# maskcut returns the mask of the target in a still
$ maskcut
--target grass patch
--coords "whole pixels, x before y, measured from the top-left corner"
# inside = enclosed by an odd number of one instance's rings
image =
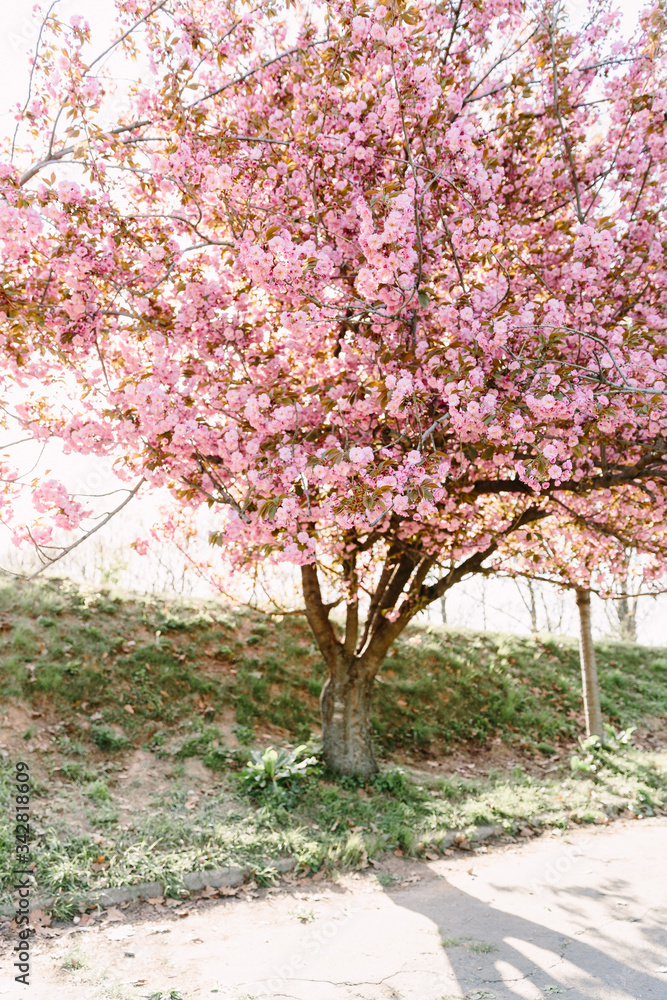
[[[621,745],[602,756],[596,772],[573,772],[568,768],[549,779],[528,775],[521,768],[475,780],[434,778],[421,772],[390,768],[361,787],[308,772],[287,788],[246,789],[240,771],[225,772],[214,787],[192,799],[192,778],[174,776],[167,793],[157,794],[131,822],[121,825],[117,818],[122,804],[113,773],[82,786],[67,782],[57,790],[42,788],[35,798],[35,813],[44,825],[35,827],[36,878],[41,893],[54,895],[146,881],[164,881],[168,895],[178,896],[184,872],[229,866],[248,866],[260,883],[271,884],[276,874],[271,860],[286,854],[296,859],[298,871],[362,868],[385,851],[401,850],[405,856],[416,857],[449,846],[448,830],[469,831],[475,824],[495,824],[511,834],[527,822],[536,829],[604,821],[621,813],[642,816],[663,812],[667,803],[667,752],[649,753]],[[8,873],[4,882],[5,893],[11,884],[12,840],[9,826],[10,774],[5,767],[0,784],[3,820],[0,826],[0,870]],[[81,790],[88,805],[92,832],[75,831],[68,821]],[[394,878],[380,875],[381,885],[392,886]]]
[[[18,732],[22,756],[37,755],[50,779],[34,788],[36,877],[40,893],[53,896],[145,881],[163,881],[168,894],[179,895],[184,872],[227,866],[247,866],[267,885],[276,877],[275,857],[294,856],[300,871],[362,867],[385,851],[398,850],[410,858],[446,848],[449,831],[490,824],[513,834],[522,823],[540,829],[603,821],[618,814],[650,816],[666,809],[667,753],[647,753],[627,744],[606,749],[584,745],[563,762],[563,747],[578,734],[581,695],[576,643],[567,639],[506,636],[445,628],[411,630],[383,663],[374,702],[374,726],[383,769],[371,782],[333,778],[318,767],[301,774],[288,753],[316,729],[324,667],[304,623],[291,616],[277,623],[257,613],[215,605],[118,598],[107,592],[86,592],[62,581],[0,588],[0,609],[12,626],[0,632],[0,695],[28,710]],[[606,692],[606,719],[618,730],[667,714],[667,650],[608,643],[598,645],[599,672]],[[532,774],[520,767],[474,777],[437,777],[416,767],[427,754],[494,738],[535,753],[546,773]],[[131,750],[145,750],[170,780],[146,798],[141,809],[128,809],[120,777]],[[275,781],[265,760],[266,781],[242,779],[248,760],[259,766],[267,729],[294,773]],[[0,768],[0,871],[10,874],[13,858],[8,767]],[[412,762],[410,767],[386,766],[392,754]],[[203,772],[210,786],[205,792],[197,785]],[[546,757],[558,760],[549,772]]]
[[[156,733],[197,717],[210,724],[227,713],[235,718],[239,743],[249,745],[266,726],[282,731],[286,738],[305,743],[319,723],[318,701],[325,670],[305,623],[293,617],[276,622],[261,614],[208,602],[195,607],[183,603],[113,596],[107,591],[87,592],[62,580],[0,587],[0,610],[10,614],[13,628],[0,633],[0,694],[35,706],[54,705],[60,719],[71,723],[77,712],[99,717],[84,738],[106,753],[156,740]],[[580,725],[581,699],[577,643],[565,637],[521,637],[444,628],[409,629],[386,658],[375,690],[373,724],[380,752],[433,753],[470,740],[484,742],[497,735],[506,741],[526,741],[547,756],[559,741],[574,739]],[[606,720],[621,729],[667,714],[667,650],[616,643],[598,643],[597,654]],[[203,738],[194,753],[203,759],[212,749]]]

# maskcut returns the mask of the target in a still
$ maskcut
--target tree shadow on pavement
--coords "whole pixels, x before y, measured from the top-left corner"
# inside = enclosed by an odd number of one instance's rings
[[[510,906],[508,901],[488,903],[440,878],[414,887],[386,891],[396,906],[422,914],[438,926],[452,970],[460,986],[461,994],[474,1000],[536,1000],[561,994],[577,1000],[665,1000],[667,996],[667,924],[659,919],[663,909],[643,907],[642,917],[625,916],[632,901],[619,879],[602,886],[599,892],[573,887],[546,890],[541,899],[530,899],[531,894],[518,892]],[[600,913],[598,923],[586,923],[586,903],[597,896],[602,899],[623,894],[626,905],[623,915]],[[520,909],[530,916],[518,915]]]

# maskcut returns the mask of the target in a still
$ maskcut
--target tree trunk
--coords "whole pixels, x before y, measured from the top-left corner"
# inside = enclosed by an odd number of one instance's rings
[[[444,594],[440,599],[440,607],[442,623],[443,625],[447,625],[446,601],[446,597]]]
[[[531,621],[531,630],[533,634],[537,634],[538,632],[537,612],[534,585],[532,580],[528,580],[528,587],[530,598],[530,602],[529,609]]]
[[[636,609],[636,598],[632,603],[626,596],[615,601],[618,619],[620,637],[623,641],[636,642],[637,638]]]
[[[591,600],[590,591],[583,589],[576,589],[576,600],[579,613],[580,631],[580,657],[584,706],[587,736],[596,735],[603,739],[604,735],[600,702],[600,694],[592,633],[591,618]]]
[[[327,765],[338,774],[370,777],[378,771],[372,744],[372,729],[370,716],[374,671],[357,658],[343,653],[337,656],[322,690],[320,701],[321,713],[323,753]]]

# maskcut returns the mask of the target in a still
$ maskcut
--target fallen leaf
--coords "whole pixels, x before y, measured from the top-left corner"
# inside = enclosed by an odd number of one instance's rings
[[[123,921],[123,915],[119,909],[113,906],[106,909],[105,914],[106,919],[110,921]]]
[[[156,906],[164,904],[164,897],[150,897],[146,899],[147,904],[148,903]]]
[[[135,714],[134,709],[131,705],[127,704],[124,706],[124,710],[128,713],[131,714]]]
[[[51,915],[44,912],[44,911],[37,909],[39,910],[33,910],[30,916],[30,923],[35,927],[45,927],[51,925]]]

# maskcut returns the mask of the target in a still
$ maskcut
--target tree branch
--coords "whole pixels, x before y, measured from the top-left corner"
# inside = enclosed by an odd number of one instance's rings
[[[23,579],[30,581],[40,574],[47,568],[59,561],[67,555],[103,527],[131,501],[146,480],[142,477],[129,493],[127,497],[112,511],[107,514],[98,524],[87,532],[75,542],[64,549],[59,555],[52,559],[47,556],[44,557],[48,560],[37,570]]]
[[[323,602],[316,564],[301,565],[302,587],[307,620],[327,665],[331,667],[341,647],[329,618],[328,607]]]

